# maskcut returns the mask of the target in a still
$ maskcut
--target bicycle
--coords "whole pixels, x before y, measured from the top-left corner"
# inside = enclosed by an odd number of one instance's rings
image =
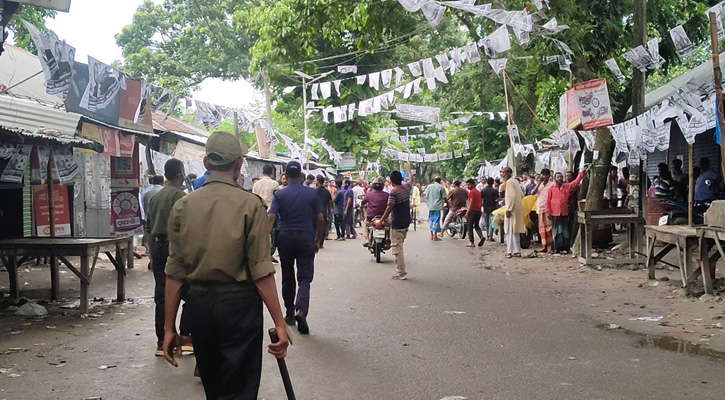
[[[462,209],[457,212],[455,217],[450,221],[446,229],[446,233],[451,237],[455,237],[457,236],[461,239],[465,239],[467,232],[466,219],[464,216],[467,209]]]

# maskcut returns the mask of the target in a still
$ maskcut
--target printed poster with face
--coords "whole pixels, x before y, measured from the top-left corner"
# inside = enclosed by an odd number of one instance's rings
[[[589,130],[609,126],[613,124],[613,119],[606,80],[605,78],[601,78],[575,84],[574,88],[580,109],[581,122],[584,130]]]
[[[23,20],[23,23],[28,31],[38,51],[38,57],[40,61],[46,82],[46,93],[65,99],[67,93],[70,88],[72,74],[71,74],[75,61],[75,48],[53,36],[44,34],[35,26]]]

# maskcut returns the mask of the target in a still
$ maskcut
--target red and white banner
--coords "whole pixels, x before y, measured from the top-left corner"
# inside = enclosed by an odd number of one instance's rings
[[[67,185],[53,185],[54,203],[55,236],[71,236],[71,216],[68,198],[68,189]],[[50,217],[47,185],[35,185],[32,187],[33,193],[33,208],[38,236],[46,237],[50,236]]]
[[[584,130],[589,130],[609,126],[613,124],[613,119],[606,79],[600,78],[576,84],[574,86],[580,109],[581,120]]]

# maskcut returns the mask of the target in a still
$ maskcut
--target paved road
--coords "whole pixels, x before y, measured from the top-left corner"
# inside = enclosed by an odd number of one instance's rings
[[[526,276],[512,276],[487,270],[476,249],[464,249],[465,242],[452,240],[432,244],[425,229],[410,233],[407,246],[409,281],[391,281],[394,265],[392,255],[383,255],[384,263],[376,264],[361,246],[361,241],[329,242],[318,258],[309,319],[312,335],[296,338],[287,361],[299,399],[440,399],[451,395],[474,399],[722,399],[725,388],[722,378],[725,364],[707,359],[637,346],[635,338],[599,330],[591,318],[568,308],[567,300],[558,296],[552,284],[532,280]],[[0,378],[0,399],[79,399],[90,394],[109,399],[204,398],[199,381],[192,377],[193,358],[184,357],[178,370],[153,357],[153,311],[149,304],[122,310],[123,314],[108,313],[102,320],[83,320],[84,328],[57,327],[57,331],[41,330],[29,335],[22,347],[29,347],[41,340],[49,344],[42,360],[33,352],[0,357],[0,367],[6,367],[11,357],[16,369],[27,371],[19,378]],[[260,399],[285,399],[274,359],[269,355],[265,361]],[[130,270],[131,294],[150,293],[151,274],[144,269]],[[3,335],[0,343],[20,347],[21,338]],[[66,359],[69,367],[59,368],[46,363],[50,359]],[[114,292],[110,279],[108,285],[97,285],[95,291]],[[97,366],[115,364],[113,369],[97,370]],[[515,260],[532,263],[537,260]]]

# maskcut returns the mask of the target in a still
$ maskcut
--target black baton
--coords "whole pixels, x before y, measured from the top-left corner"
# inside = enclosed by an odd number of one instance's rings
[[[277,358],[277,361],[284,386],[287,397],[290,400],[296,400],[286,363],[284,359]],[[270,328],[268,332],[272,343],[278,343],[279,339],[276,328]]]

